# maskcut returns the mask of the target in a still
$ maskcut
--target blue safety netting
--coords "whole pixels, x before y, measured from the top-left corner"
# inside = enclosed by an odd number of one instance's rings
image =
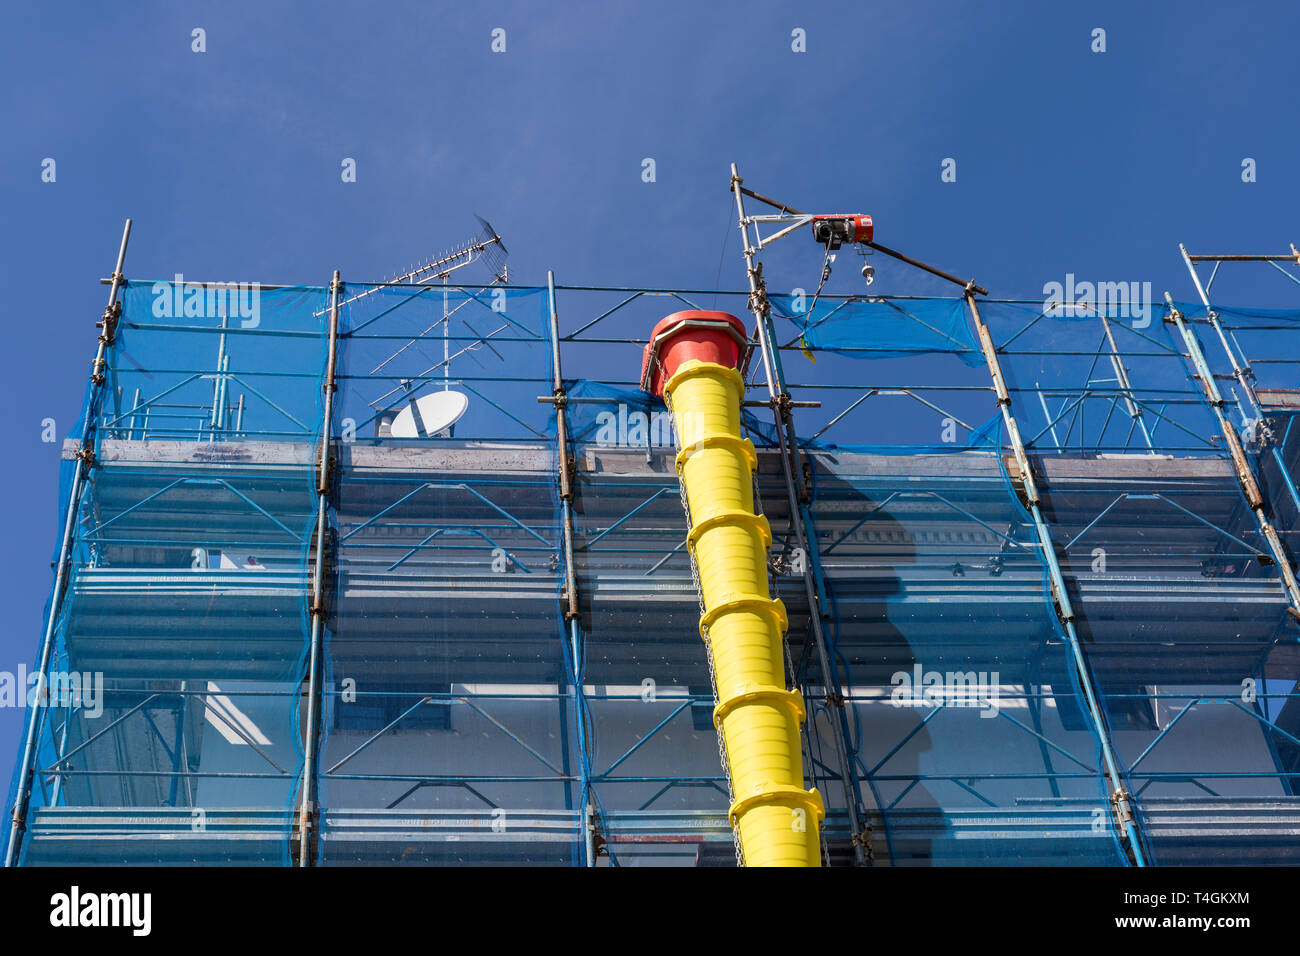
[[[863,359],[916,356],[928,353],[953,354],[969,366],[982,366],[983,361],[979,344],[971,330],[964,301],[959,298],[925,298],[905,299],[874,297],[820,301],[809,309],[799,311],[799,299],[791,296],[771,296],[775,314],[790,320],[801,328],[803,344],[810,349],[840,353]]]
[[[560,289],[556,297],[569,447],[557,449],[554,368],[547,289],[343,286],[329,436],[322,430],[331,292],[324,288],[257,289],[130,283],[104,382],[73,436],[88,435],[96,456],[76,505],[70,583],[54,621],[51,670],[90,675],[98,700],[74,695],[38,710],[36,769],[24,862],[288,863],[296,861],[314,583],[321,579],[319,736],[309,737],[315,863],[577,863],[596,853],[614,865],[734,863],[726,779],[711,718],[714,701],[666,408],[637,388],[641,336],[666,312],[709,303],[674,294]],[[848,859],[848,801],[862,807],[876,861],[893,865],[1123,863],[1100,748],[1111,743],[1142,834],[1141,853],[1156,863],[1286,859],[1300,758],[1296,623],[1211,411],[1161,307],[1060,313],[1047,303],[980,301],[1038,484],[1037,523],[964,299],[825,299],[813,308],[776,296],[773,323],[807,472],[801,518],[815,547],[798,548],[760,357],[749,356],[744,430],[759,449],[756,502],[772,523],[771,585],[789,609],[788,668],[807,699],[806,771],[827,802],[826,849],[832,863]],[[1288,409],[1267,410],[1267,433],[1227,383],[1228,413],[1262,482],[1268,511],[1288,542],[1300,520],[1293,489],[1300,449]],[[315,567],[318,463],[326,437],[334,464],[326,477],[324,567]],[[813,640],[803,567],[823,597],[830,683]],[[1218,314],[1238,337],[1295,315],[1223,308]],[[1047,535],[1074,618],[1059,619]],[[571,458],[572,495],[562,499],[558,474]],[[61,497],[70,501],[75,464],[66,460]],[[454,423],[425,418],[459,402]]]
[[[941,452],[957,447],[987,446],[997,408],[990,402],[991,386],[963,299],[884,299],[876,297],[823,300],[800,313],[796,297],[775,297],[772,322],[779,346],[782,378],[800,403],[791,410],[801,447],[850,450],[884,446]],[[751,380],[762,382],[766,373],[757,360],[752,363]],[[770,421],[770,412],[759,417]]]
[[[1290,781],[1276,754],[1286,735],[1265,712],[1274,673],[1295,672],[1295,630],[1277,568],[1239,484],[1220,427],[1185,355],[1186,346],[1161,305],[1141,315],[1122,309],[1077,316],[1034,315],[1040,307],[992,304],[983,311],[998,349],[1023,437],[1035,459],[1043,515],[1053,535],[1063,581],[1125,787],[1133,796],[1147,862],[1276,861],[1277,833],[1259,833],[1235,846],[1221,835],[1239,819],[1290,798]],[[1235,428],[1242,410],[1229,393],[1228,425]]]
[[[1274,522],[1286,532],[1294,533],[1300,526],[1300,490],[1297,486],[1296,476],[1300,474],[1300,409],[1269,409],[1264,422],[1267,439],[1267,448],[1256,448],[1254,455],[1262,491],[1270,503]]]
[[[1047,597],[1046,570],[1029,520],[995,451],[955,449],[918,454],[880,448],[814,460],[814,498],[808,514],[819,544],[818,567],[831,614],[825,631],[847,706],[855,795],[867,809],[876,856],[895,865],[1117,863],[1120,858],[1105,816],[1096,733],[1081,715],[1083,703],[1068,647]],[[845,796],[833,747],[835,712],[824,703],[827,689],[815,649],[799,636],[807,632],[807,607],[797,575],[787,571],[780,590],[792,612],[790,653],[811,708],[810,735],[819,786],[833,811],[843,812]],[[777,551],[793,558],[794,544],[787,525],[782,525]]]
[[[579,476],[574,501],[577,581],[581,604],[582,671],[591,726],[586,742],[590,755],[593,802],[599,813],[611,861],[617,865],[649,860],[695,862],[702,846],[645,843],[657,828],[675,831],[662,820],[664,813],[697,824],[716,821],[716,809],[726,805],[726,784],[712,721],[713,694],[705,649],[697,630],[699,608],[685,544],[686,526],[669,448],[651,452],[662,472],[645,474],[641,450],[587,446],[580,451],[597,467]],[[633,468],[628,456],[641,458]],[[724,849],[730,858],[729,834]]]
[[[1300,313],[1294,310],[1249,308],[1214,304],[1213,312],[1219,331],[1204,322],[1207,312],[1201,303],[1179,303],[1178,307],[1200,329],[1202,337],[1209,340],[1212,347],[1206,350],[1218,370],[1226,376],[1221,388],[1228,398],[1236,398],[1249,408],[1250,402],[1232,368],[1219,336],[1220,330],[1241,367],[1250,369],[1248,378],[1251,388],[1257,392],[1260,404],[1267,408],[1276,404],[1277,393],[1268,394],[1275,389],[1293,393],[1300,388],[1300,344],[1295,333],[1300,332]]]
[[[1041,303],[986,303],[979,307],[997,351],[1026,447],[1033,453],[1130,454],[1219,455],[1223,448],[1214,442],[1214,421],[1195,383],[1189,379],[1189,368],[1174,329],[1163,321],[1164,304],[1056,314]]]
[[[559,623],[557,592],[561,575],[553,443],[546,443],[548,410],[536,397],[549,394],[550,347],[545,325],[546,295],[541,290],[493,288],[418,291],[348,287],[342,294],[336,433],[341,436],[332,521],[334,559],[318,796],[323,808],[320,861],[327,864],[568,863],[574,859],[580,802],[573,765],[574,692]],[[444,432],[427,420],[424,434],[396,436],[402,412],[444,390],[469,398],[466,414]]]
[[[217,291],[243,297],[215,305],[208,286],[134,282],[126,287],[117,339],[106,352],[105,383],[72,436],[88,438],[95,457],[78,495],[67,587],[53,625],[49,706],[37,709],[36,769],[23,852],[24,863],[287,863],[293,799],[300,783],[302,752],[297,709],[308,638],[308,547],[315,516],[312,470],[305,450],[319,425],[323,340],[313,311],[323,299],[319,289]],[[66,487],[76,470],[69,460],[63,468]],[[141,832],[158,835],[157,841],[140,842]]]
[[[103,412],[96,424],[98,439],[203,441],[248,438],[263,441],[303,441],[316,434],[320,418],[319,385],[323,359],[321,290],[305,287],[266,289],[250,287],[214,288],[215,284],[129,283],[122,294],[123,310],[109,368]]]

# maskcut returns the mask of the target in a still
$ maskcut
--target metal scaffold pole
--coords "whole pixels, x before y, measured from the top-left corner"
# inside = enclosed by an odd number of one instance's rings
[[[1168,320],[1177,327],[1208,402],[1214,414],[1230,453],[1239,484],[1256,521],[1259,532],[1267,542],[1273,558],[1279,569],[1280,579],[1294,616],[1300,617],[1300,588],[1289,556],[1278,533],[1267,516],[1264,499],[1237,432],[1224,411],[1225,402],[1210,369],[1195,333],[1189,326],[1183,314],[1176,308],[1170,295],[1166,292],[1165,297],[1169,312]]]
[[[595,866],[594,819],[591,800],[591,768],[582,659],[583,651],[577,577],[574,560],[573,481],[573,461],[570,454],[567,427],[567,394],[562,376],[558,315],[553,272],[547,270],[549,329],[553,376],[553,391],[551,402],[556,414],[557,477],[561,506],[565,577],[563,600],[563,615],[567,627],[576,713],[575,718],[580,778],[579,802],[582,819],[584,866]]]
[[[69,496],[53,591],[38,662],[36,691],[28,718],[11,828],[5,859],[5,867],[12,866],[18,861],[33,782],[39,725],[49,681],[48,672],[56,628],[68,583],[72,547],[83,488],[95,461],[95,432],[99,406],[103,400],[107,349],[113,345],[121,309],[118,295],[124,281],[123,268],[133,220],[126,219],[111,281],[108,302],[99,323],[100,331],[96,356],[92,365],[90,390],[82,439]]]
[[[1253,372],[1248,367],[1244,368],[1238,361],[1219,322],[1219,317],[1210,303],[1208,291],[1197,272],[1192,258],[1188,253],[1184,244],[1180,243],[1178,247],[1207,313],[1207,319],[1216,333],[1233,369],[1233,373],[1251,405],[1258,415],[1260,409],[1257,398],[1251,379]],[[1219,261],[1224,261],[1224,257],[1216,257],[1216,268]],[[1237,257],[1237,260],[1248,259],[1254,257]]]
[[[820,582],[813,577],[821,562],[811,557],[815,543],[809,540],[805,524],[810,518],[806,506],[810,496],[802,481],[803,467],[791,415],[791,397],[786,387],[779,354],[770,327],[769,305],[760,263],[756,263],[756,251],[750,240],[737,165],[731,165],[731,190],[735,199],[750,293],[749,306],[755,318],[759,345],[774,422],[790,512],[790,522],[798,547],[808,560],[803,561],[802,578],[809,611],[810,630],[820,667],[825,696],[824,701],[832,713],[831,725],[849,822],[853,858],[856,866],[869,863],[869,833],[864,827],[865,812],[859,788],[855,763],[850,753],[851,732],[837,669],[830,656],[824,631],[826,604]]]
[[[328,512],[333,470],[331,466],[333,398],[337,388],[335,380],[339,316],[339,301],[342,285],[339,271],[335,269],[331,282],[326,371],[323,386],[323,408],[316,488],[317,510],[312,588],[311,619],[308,678],[308,707],[305,731],[304,762],[299,813],[299,867],[313,864],[311,849],[312,835],[320,828],[313,825],[316,759],[320,730],[320,671],[321,643],[326,613],[324,593],[326,540],[329,536]]]
[[[1080,686],[1085,696],[1090,720],[1102,751],[1103,769],[1109,785],[1112,818],[1130,854],[1130,863],[1143,868],[1146,864],[1132,804],[1133,799],[1126,788],[1107,726],[1076,629],[1074,611],[1067,592],[1050,530],[1042,515],[1037,484],[1011,405],[1011,399],[990,332],[982,320],[975,300],[973,287],[967,287],[965,298],[993,382],[996,398],[1020,474],[1026,503],[1034,525],[1040,549],[1047,564],[1053,600],[1068,643]]]
[[[1241,387],[1256,418],[1264,417],[1255,386],[1255,373],[1248,358],[1243,351],[1240,362],[1220,322],[1220,316],[1211,303],[1209,296],[1210,286],[1222,262],[1267,262],[1292,279],[1277,263],[1286,262],[1300,265],[1300,253],[1293,252],[1291,256],[1191,256],[1184,245],[1180,243],[1179,249],[1206,312],[1206,319],[1214,331],[1231,365],[1234,378]],[[1275,441],[1266,430],[1262,437],[1296,507],[1300,512],[1300,494],[1297,490]],[[1195,265],[1196,261],[1212,261],[1216,264],[1207,283],[1203,283]]]

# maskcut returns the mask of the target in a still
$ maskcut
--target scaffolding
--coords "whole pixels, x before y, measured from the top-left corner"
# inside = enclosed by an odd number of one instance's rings
[[[797,230],[812,219],[745,188],[732,170],[749,287],[741,291],[507,284],[333,279],[320,287],[127,280],[127,225],[113,273],[81,421],[64,447],[62,534],[36,665],[40,680],[11,786],[6,863],[734,865],[726,773],[712,721],[714,699],[665,406],[638,388],[639,352],[656,320],[685,307],[753,315],[743,425],[757,449],[756,500],[772,526],[771,580],[788,613],[788,672],[806,702],[805,777],[826,798],[823,857],[831,865],[1295,863],[1300,846],[1299,608],[1291,543],[1300,531],[1297,312],[1227,307],[1210,299],[1221,262],[1264,261],[1296,283],[1300,257],[1185,256],[1199,301],[1153,303],[1149,322],[1104,306],[1064,314],[1050,302],[992,299],[983,288],[873,243],[874,249],[961,286],[955,297],[769,294],[758,229]],[[455,426],[394,438],[393,423],[422,393],[456,388],[470,405]],[[778,210],[751,216],[746,197]]]

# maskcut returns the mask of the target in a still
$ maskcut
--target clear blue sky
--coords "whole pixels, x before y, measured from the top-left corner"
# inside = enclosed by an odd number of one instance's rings
[[[81,403],[105,290],[124,217],[135,218],[128,275],[325,284],[335,267],[353,279],[379,279],[468,235],[479,212],[507,238],[515,282],[542,282],[548,267],[565,283],[713,287],[729,213],[728,163],[738,162],[749,185],[809,210],[872,212],[879,241],[977,278],[998,296],[1040,298],[1043,284],[1071,272],[1090,279],[1147,280],[1185,300],[1193,295],[1175,244],[1207,251],[1281,251],[1300,237],[1295,180],[1300,139],[1292,107],[1300,10],[1294,3],[842,3],[820,2],[496,3],[259,3],[5,4],[0,69],[5,134],[0,138],[5,336],[0,362],[5,530],[0,556],[0,670],[35,657],[56,532],[58,445],[41,443],[41,420],[52,416],[64,438]],[[0,767],[11,767],[22,713],[0,710]],[[895,274],[879,292],[939,291],[924,280]],[[733,234],[720,285],[744,284]],[[773,292],[816,281],[815,268],[773,281]],[[943,158],[957,159],[957,183],[940,182]],[[342,158],[357,160],[357,183],[340,181]],[[1242,158],[1257,160],[1258,182],[1241,182]],[[491,52],[491,30],[506,29],[506,53]],[[191,52],[193,28],[206,29],[206,53]],[[1092,53],[1092,29],[1106,29],[1106,53]],[[641,181],[643,158],[655,158],[657,182]],[[793,29],[806,30],[806,54],[791,51]],[[40,181],[44,158],[56,160],[56,182]]]

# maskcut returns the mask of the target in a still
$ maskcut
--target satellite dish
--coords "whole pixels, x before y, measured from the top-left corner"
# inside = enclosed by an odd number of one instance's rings
[[[468,396],[455,391],[445,390],[430,393],[409,402],[408,406],[400,411],[393,420],[390,427],[390,436],[396,438],[422,438],[433,437],[448,431],[464,414],[468,407]]]

